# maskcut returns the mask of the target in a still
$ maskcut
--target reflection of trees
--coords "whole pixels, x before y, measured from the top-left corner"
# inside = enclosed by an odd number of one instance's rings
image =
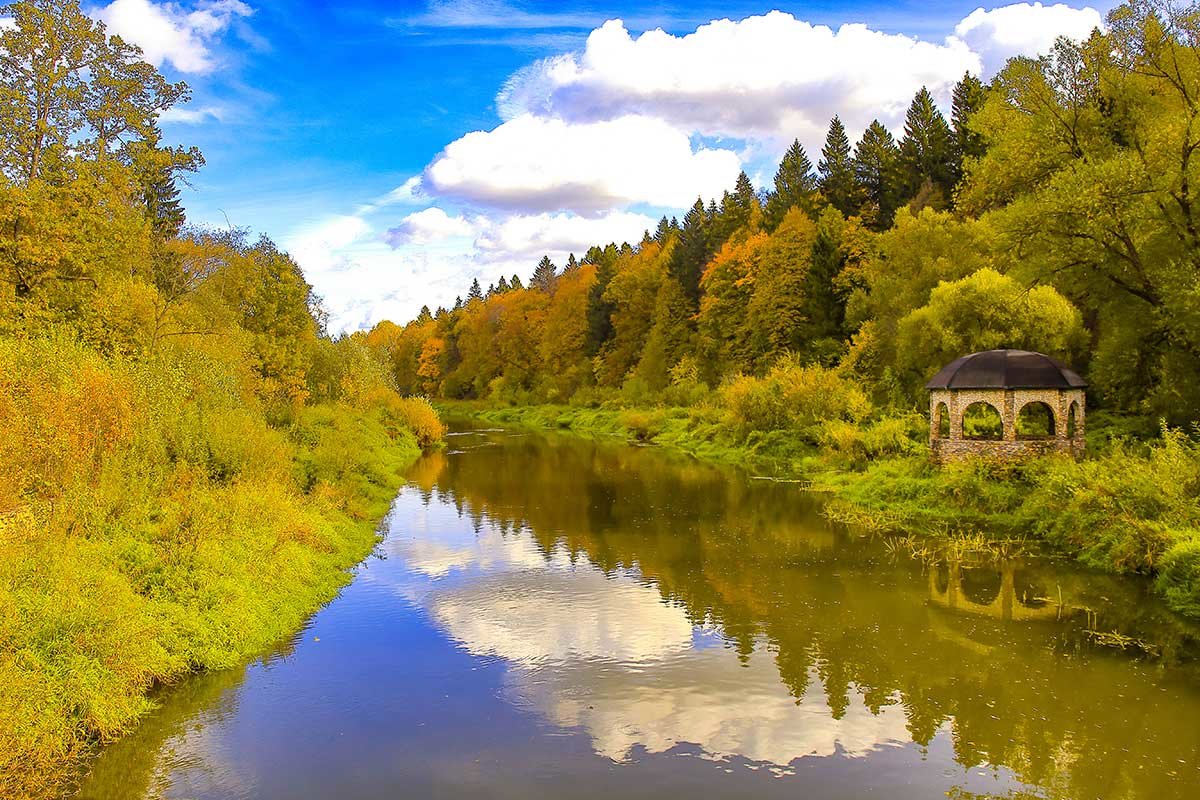
[[[1178,777],[1200,769],[1200,702],[1195,691],[1195,635],[1146,598],[1141,587],[1093,575],[1081,576],[1036,563],[974,572],[997,583],[965,591],[963,571],[938,579],[914,563],[888,561],[875,543],[828,527],[809,498],[791,486],[747,481],[714,468],[632,448],[533,436],[420,465],[413,478],[423,489],[452,499],[464,513],[529,530],[547,556],[558,547],[607,571],[632,567],[697,623],[718,624],[744,661],[765,641],[791,694],[800,701],[816,676],[835,720],[845,713],[854,690],[874,714],[896,701],[902,705],[911,739],[925,746],[948,725],[957,761],[964,766],[1000,764],[1059,796],[1164,797],[1179,793]],[[1153,640],[1165,655],[1156,665],[1089,648],[1085,634],[1088,624]],[[1092,608],[1088,614],[1065,614],[1058,607],[1060,592],[1065,606]],[[1054,588],[1053,604],[1035,599]]]

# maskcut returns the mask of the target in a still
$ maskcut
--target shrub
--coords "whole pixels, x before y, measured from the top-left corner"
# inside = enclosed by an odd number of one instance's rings
[[[396,408],[396,413],[406,426],[415,436],[419,447],[423,450],[428,450],[441,441],[446,431],[446,427],[433,407],[427,399],[422,397],[401,398]]]
[[[834,420],[859,422],[871,413],[871,405],[866,395],[855,382],[835,370],[813,365],[805,366],[793,357],[784,357],[762,378],[739,375],[726,382],[718,392],[719,402],[728,412],[727,419],[744,437],[755,431],[794,430],[815,443],[820,437],[820,424]]]
[[[1156,587],[1165,597],[1169,605],[1177,611],[1192,616],[1200,617],[1200,528],[1180,533],[1186,537],[1176,543],[1163,555],[1160,565],[1160,572],[1156,581]]]

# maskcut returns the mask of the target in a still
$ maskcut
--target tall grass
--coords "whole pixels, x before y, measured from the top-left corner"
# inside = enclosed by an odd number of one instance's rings
[[[442,431],[426,404],[398,401],[292,409],[285,424],[273,428],[246,388],[253,379],[237,362],[194,346],[144,361],[109,360],[70,339],[19,340],[0,338],[0,797],[33,797],[58,791],[72,761],[96,742],[120,736],[150,707],[146,690],[194,670],[230,667],[295,630],[307,615],[333,596],[375,541],[375,522],[382,516],[407,464]]]

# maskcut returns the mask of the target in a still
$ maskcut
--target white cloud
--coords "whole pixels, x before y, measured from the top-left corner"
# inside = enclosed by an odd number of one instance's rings
[[[470,133],[447,146],[426,171],[425,187],[434,192],[492,206],[532,211],[572,210],[586,213],[638,203],[675,207],[689,205],[697,195],[711,196],[732,185],[740,168],[738,156],[730,150],[701,148],[694,150],[687,133],[665,121],[645,116],[626,116],[599,122],[578,124],[526,114],[507,121],[491,131]]]
[[[554,214],[520,215],[507,218],[498,223],[483,224],[474,245],[485,259],[523,257],[532,263],[546,253],[561,266],[568,253],[582,253],[591,246],[625,242],[636,243],[646,230],[653,230],[658,223],[655,219],[643,214],[618,211],[595,217],[585,217],[569,214]]]
[[[1002,66],[1007,58],[1017,55],[1035,56],[1049,51],[1057,37],[1064,36],[1079,40],[1087,38],[1095,28],[1104,28],[1104,20],[1099,11],[1090,7],[1079,9],[1063,4],[1044,6],[1041,2],[1015,4],[988,10],[978,8],[960,22],[955,29],[955,36],[964,42],[980,55],[988,72],[994,72]]]
[[[512,77],[497,100],[504,115],[539,113],[584,123],[609,117],[614,109],[662,118],[684,130],[714,136],[813,140],[823,135],[831,117],[839,112],[850,127],[864,127],[874,116],[893,122],[900,117],[914,94],[923,85],[944,96],[965,71],[979,72],[980,58],[957,38],[940,45],[901,35],[880,33],[860,24],[845,25],[835,31],[826,26],[814,25],[780,11],[739,21],[721,20],[704,25],[689,35],[677,36],[657,30],[633,37],[620,20],[610,21],[590,34],[584,53],[561,55],[538,63]]]
[[[225,110],[216,106],[204,106],[197,108],[189,108],[171,107],[159,115],[159,122],[189,125],[202,123],[209,120],[223,121],[225,117]]]
[[[863,24],[846,24],[835,30],[777,11],[736,21],[718,19],[680,37],[656,29],[634,37],[620,20],[611,20],[592,32],[582,53],[563,54],[537,62],[511,77],[496,101],[504,117],[513,118],[530,113],[576,123],[608,119],[617,114],[638,114],[666,120],[682,130],[703,135],[768,140],[770,148],[797,137],[811,148],[820,145],[832,115],[839,114],[852,133],[862,130],[874,117],[896,128],[916,91],[924,85],[942,102],[947,102],[954,83],[967,71],[989,77],[1003,62],[1001,55],[1033,55],[1046,50],[1058,35],[1083,36],[1102,19],[1095,9],[1020,4],[987,11],[979,9],[962,21],[954,34],[939,43],[874,30]]]
[[[407,215],[397,226],[390,229],[385,236],[386,241],[395,247],[407,244],[423,245],[455,237],[471,236],[477,228],[462,215],[451,216],[440,208],[432,207]]]
[[[216,38],[233,24],[236,19],[250,16],[254,10],[239,0],[210,0],[198,3],[190,9],[171,2],[157,3],[146,0],[114,0],[110,4],[93,12],[94,16],[103,21],[111,32],[141,47],[147,61],[157,66],[167,63],[184,73],[207,73],[216,67],[216,59],[211,48]]]

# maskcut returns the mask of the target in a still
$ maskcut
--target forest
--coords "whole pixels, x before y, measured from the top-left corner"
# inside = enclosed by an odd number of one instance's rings
[[[469,400],[489,418],[625,435],[706,456],[772,466],[837,493],[854,520],[929,529],[975,523],[1042,538],[1106,571],[1151,573],[1176,609],[1200,614],[1200,206],[1200,15],[1193,6],[1135,0],[1110,12],[1106,28],[1080,43],[1061,38],[1045,58],[1013,58],[988,85],[968,73],[955,87],[949,120],[924,88],[914,96],[898,138],[875,121],[854,145],[836,116],[815,164],[798,140],[785,153],[769,190],[758,192],[744,173],[720,199],[698,200],[681,219],[664,219],[637,243],[598,245],[560,267],[544,257],[528,278],[499,276],[485,290],[477,280],[453,309],[424,310],[405,326],[383,321],[363,338],[388,363],[401,390],[445,400]],[[980,462],[939,471],[928,463],[925,380],[959,355],[997,347],[1046,352],[1079,370],[1089,380],[1088,460],[1043,459],[1019,466]]]
[[[1014,58],[989,84],[964,74],[947,120],[927,90],[916,94],[899,136],[874,122],[855,144],[835,116],[816,164],[797,140],[785,154],[769,191],[758,191],[744,173],[723,197],[703,200],[634,243],[598,244],[560,267],[544,257],[528,278],[498,275],[485,290],[477,280],[454,307],[343,336],[330,335],[324,310],[295,260],[266,237],[189,225],[179,187],[205,163],[198,149],[164,144],[158,117],[191,97],[187,84],[169,82],[132,46],[86,15],[76,0],[25,0],[0,7],[0,164],[0,797],[60,794],[83,755],[126,732],[154,705],[147,693],[195,671],[236,666],[295,632],[312,612],[333,597],[378,540],[377,527],[411,463],[446,433],[433,402],[495,419],[615,434],[795,476],[832,495],[828,513],[868,529],[947,533],[966,526],[1040,539],[1100,570],[1147,575],[1175,611],[1200,617],[1200,74],[1200,12],[1146,0],[1121,5],[1086,42],[1060,41],[1044,59]],[[1070,363],[1089,379],[1089,457],[1009,465],[976,461],[939,470],[927,458],[924,381],[953,357],[994,347],[1037,349]]]
[[[169,83],[132,47],[84,15],[76,1],[38,0],[0,7],[16,24],[0,29],[0,512],[0,796],[16,798],[61,792],[78,756],[128,730],[152,705],[146,691],[196,670],[231,667],[292,634],[309,614],[332,597],[376,542],[376,528],[411,462],[440,439],[443,427],[426,400],[402,398],[388,369],[357,339],[334,340],[325,331],[322,311],[296,263],[266,238],[251,241],[239,230],[207,231],[187,226],[177,184],[204,163],[198,150],[162,145],[157,115],[189,97],[187,85]]]

